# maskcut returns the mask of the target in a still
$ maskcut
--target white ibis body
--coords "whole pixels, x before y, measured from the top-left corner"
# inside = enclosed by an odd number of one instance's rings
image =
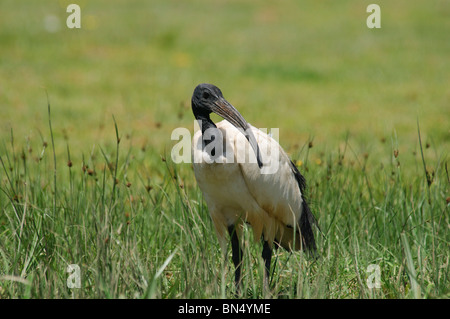
[[[267,134],[249,125],[242,116],[223,96],[219,88],[210,84],[200,84],[195,88],[192,98],[192,109],[201,129],[193,137],[193,164],[196,180],[204,196],[222,248],[226,250],[226,232],[231,236],[232,257],[235,268],[235,281],[238,289],[240,283],[242,252],[239,240],[243,222],[252,226],[255,240],[264,239],[262,256],[265,262],[266,278],[269,277],[272,248],[279,245],[288,250],[297,250],[303,247],[315,253],[316,247],[311,225],[316,222],[304,198],[305,180],[279,144]],[[216,124],[209,117],[212,111],[226,119]],[[277,168],[265,174],[264,170],[268,166]],[[262,153],[261,150],[270,150]]]

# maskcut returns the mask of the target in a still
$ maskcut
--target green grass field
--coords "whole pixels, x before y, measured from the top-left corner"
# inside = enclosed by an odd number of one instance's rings
[[[0,10],[0,298],[403,298],[449,298],[449,221],[450,72],[450,4],[446,1],[380,1],[382,29],[368,29],[366,23],[368,1],[161,1],[56,1],[22,2],[2,0]],[[230,248],[224,261],[203,196],[196,184],[191,164],[174,164],[171,160],[171,131],[178,127],[195,128],[189,99],[195,86],[203,81],[219,85],[227,99],[257,128],[279,128],[280,143],[306,176],[310,204],[322,231],[315,231],[320,257],[316,260],[303,253],[278,250],[273,259],[274,270],[269,291],[263,289],[264,265],[260,257],[262,246],[252,241],[251,227],[245,234],[242,296],[235,296]],[[73,2],[81,6],[81,29],[66,28],[66,6]],[[80,268],[80,288],[69,288],[67,266],[75,263]],[[379,269],[380,288],[369,288],[367,281],[373,278],[372,265]]]

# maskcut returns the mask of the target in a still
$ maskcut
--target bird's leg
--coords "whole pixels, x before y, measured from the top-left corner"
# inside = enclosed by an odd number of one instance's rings
[[[267,285],[268,287],[270,275],[270,270],[272,254],[272,248],[269,246],[268,241],[264,241],[263,245],[262,256],[263,259],[265,263],[265,280],[264,278],[265,285]]]
[[[241,273],[242,255],[243,253],[239,243],[239,241],[234,224],[228,227],[228,230],[231,238],[232,254],[232,258],[235,268],[235,279],[236,291],[239,292],[240,283],[241,277]]]

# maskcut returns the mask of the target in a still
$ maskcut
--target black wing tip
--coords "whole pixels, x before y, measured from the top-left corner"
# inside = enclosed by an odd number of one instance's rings
[[[313,224],[317,225],[317,221],[310,210],[308,205],[304,200],[302,206],[302,213],[300,219],[300,230],[303,244],[307,251],[309,251],[314,256],[316,256],[317,249],[314,235],[312,227]]]
[[[299,171],[295,164],[294,164],[291,159],[291,163],[292,171],[294,175],[299,186],[300,191],[302,194],[303,197],[306,187],[306,181],[304,177]]]
[[[306,188],[306,181],[303,175],[299,171],[294,163],[291,160],[292,170],[298,184],[301,193],[302,199],[302,211],[299,222],[302,241],[303,246],[315,257],[318,257],[316,244],[314,234],[312,229],[312,225],[315,225],[320,230],[316,219],[310,209],[307,203],[304,195]]]

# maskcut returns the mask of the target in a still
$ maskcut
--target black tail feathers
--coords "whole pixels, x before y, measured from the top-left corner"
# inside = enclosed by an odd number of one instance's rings
[[[317,227],[317,222],[310,209],[306,201],[303,201],[302,206],[302,212],[299,223],[301,233],[302,243],[305,248],[315,256],[317,250],[313,231],[312,226],[314,223]]]
[[[304,195],[306,187],[306,183],[305,179],[301,174],[293,162],[291,161],[292,170],[297,182],[301,193],[302,199],[302,213],[300,217],[299,224],[301,234],[302,244],[305,248],[315,256],[317,251],[316,246],[312,225],[319,226],[307,203]]]

